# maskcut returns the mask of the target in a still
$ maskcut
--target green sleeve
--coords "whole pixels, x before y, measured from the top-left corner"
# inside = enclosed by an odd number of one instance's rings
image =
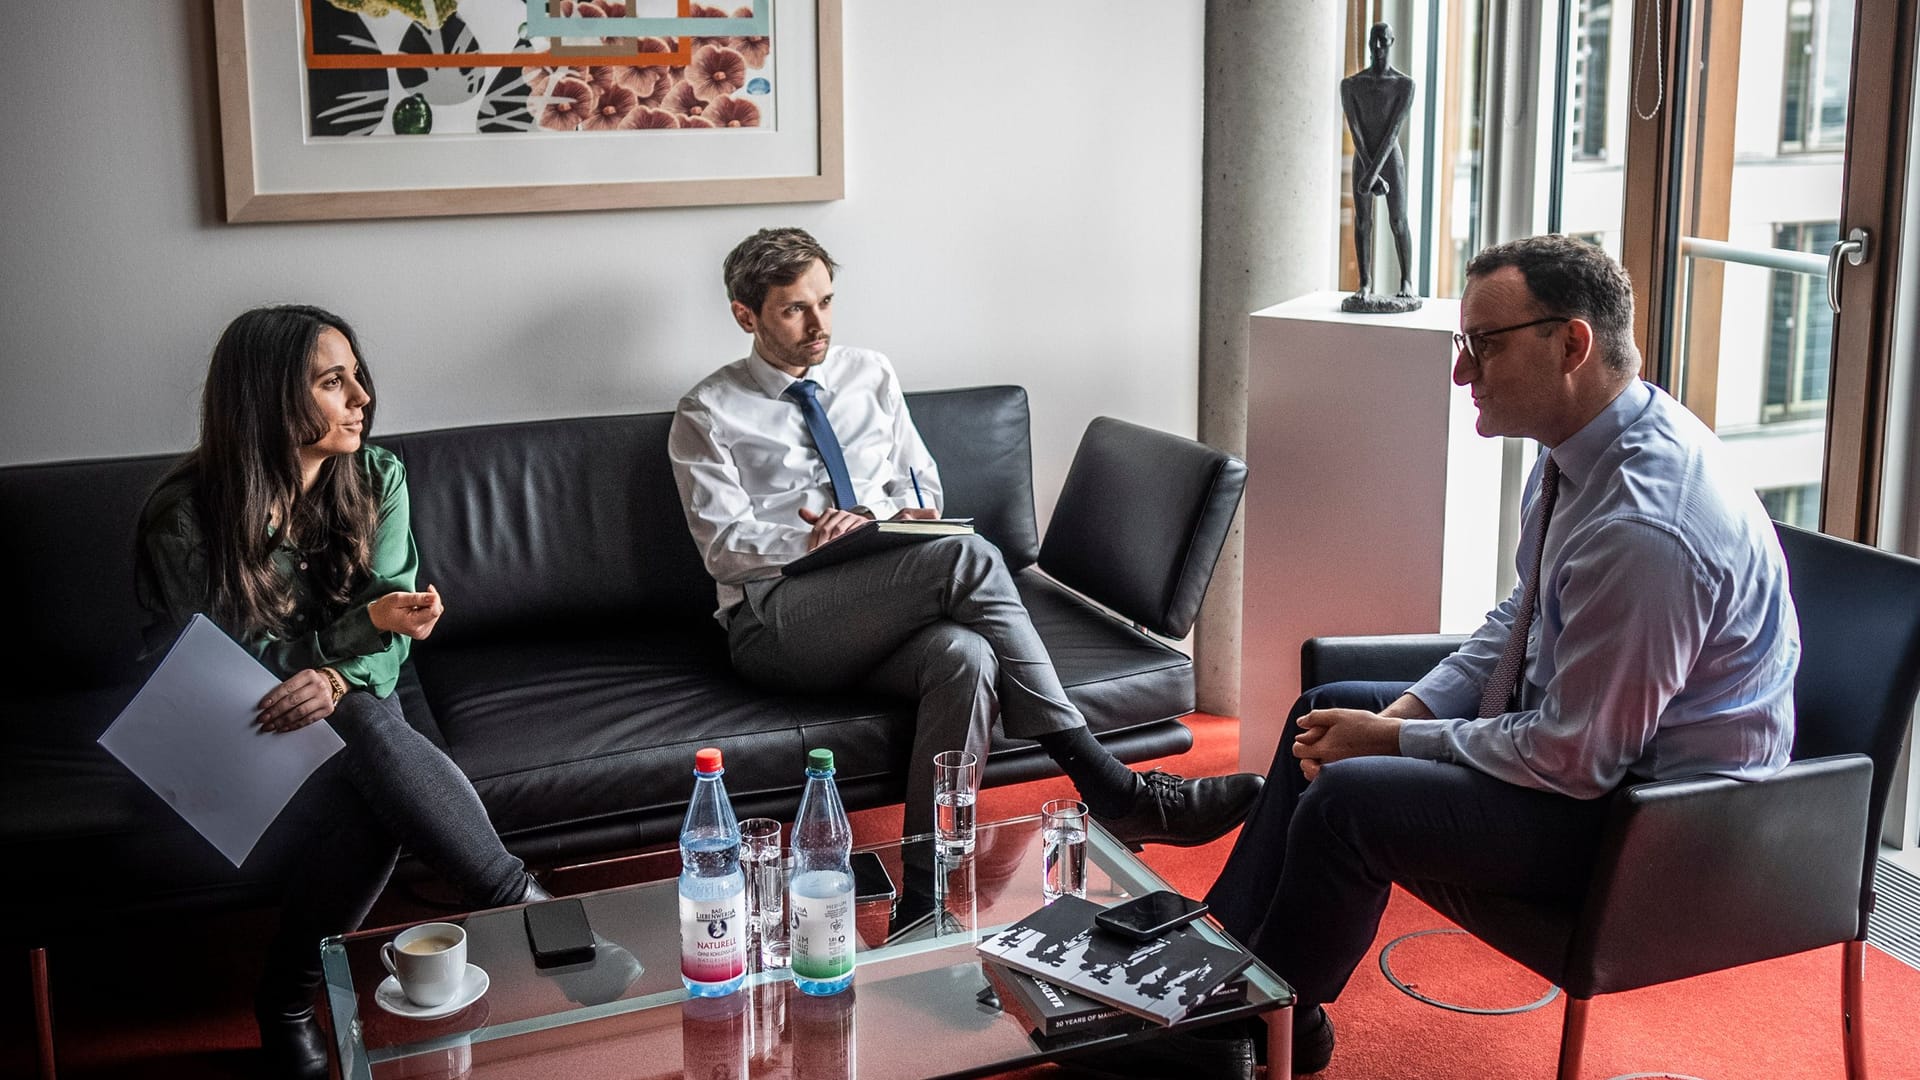
[[[391,694],[410,651],[411,638],[375,629],[369,614],[368,603],[393,591],[414,592],[419,558],[410,527],[410,505],[404,467],[388,450],[370,446],[359,454],[380,504],[371,557],[371,575],[339,618],[310,638],[317,662],[305,666],[332,666],[350,687],[368,690],[381,698]]]
[[[141,539],[142,564],[137,579],[137,596],[142,607],[150,614],[144,631],[143,656],[157,656],[171,645],[194,613],[209,613],[208,592],[209,575],[205,548],[190,500],[167,501],[156,495],[157,513],[143,523]],[[231,628],[221,627],[233,637]],[[247,650],[257,654],[257,647]]]
[[[351,687],[367,690],[382,698],[392,693],[412,640],[374,628],[366,604],[391,591],[413,591],[418,559],[411,532],[404,467],[390,452],[370,446],[359,453],[355,465],[365,469],[379,502],[370,579],[355,595],[344,613],[322,629],[285,639],[262,636],[247,638],[215,619],[218,626],[282,679],[309,668],[333,667]],[[190,498],[182,496],[157,507],[144,529],[142,545],[147,565],[140,586],[140,600],[155,617],[147,630],[146,651],[151,654],[167,647],[195,612],[211,616],[206,548]]]

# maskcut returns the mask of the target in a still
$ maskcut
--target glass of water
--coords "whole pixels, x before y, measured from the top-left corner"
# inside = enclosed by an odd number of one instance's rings
[[[781,822],[770,818],[749,818],[740,822],[741,836],[740,860],[745,882],[745,901],[749,940],[758,942],[764,967],[784,966],[787,935],[785,906],[786,890],[785,850],[781,844]]]
[[[1062,799],[1046,802],[1041,809],[1043,844],[1043,895],[1048,904],[1066,894],[1084,898],[1086,890],[1085,864],[1089,809],[1083,801]]]
[[[939,753],[934,756],[935,780],[935,839],[937,855],[950,858],[963,856],[973,852],[975,844],[975,809],[978,787],[978,757],[973,753],[957,750]]]

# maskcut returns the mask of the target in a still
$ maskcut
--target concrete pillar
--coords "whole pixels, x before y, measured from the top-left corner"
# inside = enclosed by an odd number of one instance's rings
[[[1199,436],[1209,444],[1244,456],[1247,442],[1247,350],[1250,313],[1305,293],[1337,287],[1338,187],[1342,121],[1338,103],[1343,5],[1323,2],[1285,3],[1274,0],[1208,0],[1206,9]],[[1195,639],[1198,704],[1202,711],[1240,715],[1242,552],[1241,527],[1237,522],[1216,571]]]

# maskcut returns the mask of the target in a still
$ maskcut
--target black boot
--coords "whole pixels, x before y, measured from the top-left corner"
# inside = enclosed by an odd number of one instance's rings
[[[269,1004],[264,996],[256,1002],[256,1017],[259,1026],[264,1063],[264,1075],[275,1080],[326,1080],[329,1076],[329,1051],[327,1039],[317,1019],[314,1007],[310,1002],[303,1008],[290,1009],[282,1005]]]
[[[1249,773],[1189,779],[1157,769],[1139,775],[1133,808],[1119,817],[1094,816],[1110,833],[1137,852],[1146,843],[1161,843],[1177,846],[1197,846],[1221,837],[1243,822],[1263,787],[1264,777]]]

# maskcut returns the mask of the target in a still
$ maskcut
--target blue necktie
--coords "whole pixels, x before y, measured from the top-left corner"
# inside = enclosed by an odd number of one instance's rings
[[[790,385],[783,393],[799,405],[806,425],[827,470],[831,483],[836,507],[845,510],[852,509],[856,504],[853,487],[847,471],[841,446],[830,424],[824,408],[817,398],[818,385],[810,380],[798,380]]]

